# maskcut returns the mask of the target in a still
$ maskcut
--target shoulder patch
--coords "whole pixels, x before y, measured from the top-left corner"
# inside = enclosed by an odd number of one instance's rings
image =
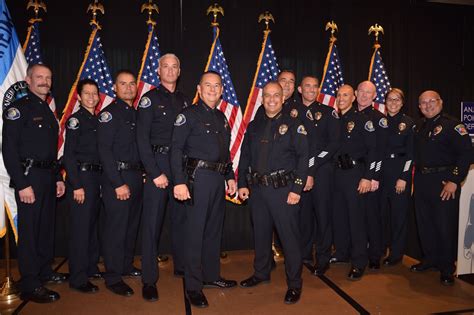
[[[149,108],[147,107],[151,106],[151,101],[149,97],[145,96],[141,98],[139,105],[140,108]]]
[[[454,129],[455,129],[455,131],[459,133],[462,136],[469,134],[468,133],[464,125],[463,124],[459,124],[457,125],[456,125]]]
[[[7,109],[6,115],[6,119],[11,120],[16,120],[20,118],[21,116],[20,111],[15,107],[11,107]]]
[[[332,116],[337,119],[339,119],[339,116],[336,110],[333,110],[332,112]]]
[[[376,131],[375,130],[373,124],[371,120],[367,121],[364,127],[365,129],[366,130],[370,132]]]
[[[379,126],[383,128],[388,128],[388,122],[386,118],[381,118],[379,121]]]
[[[299,125],[297,129],[297,133],[305,135],[307,135],[307,131],[305,129],[304,125]]]
[[[307,110],[306,115],[307,118],[312,121],[314,120],[313,116],[311,112],[311,110]]]
[[[174,126],[180,126],[185,124],[186,122],[186,118],[184,114],[179,114],[176,118],[175,123],[174,121]]]
[[[112,114],[110,112],[106,111],[104,112],[102,112],[99,117],[99,122],[104,123],[110,122],[112,119]]]
[[[290,116],[294,118],[298,117],[298,110],[294,108],[293,108],[290,113]]]
[[[79,128],[79,124],[80,124],[78,119],[74,117],[73,117],[69,118],[69,119],[67,123],[67,128],[73,130],[75,130]]]

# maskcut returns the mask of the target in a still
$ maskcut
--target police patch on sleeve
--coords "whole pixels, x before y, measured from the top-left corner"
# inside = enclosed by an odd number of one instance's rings
[[[186,118],[184,114],[179,114],[176,118],[174,125],[175,126],[180,126],[185,124],[186,122]]]
[[[457,125],[456,125],[454,129],[455,129],[455,131],[459,133],[462,136],[469,134],[468,133],[464,125],[463,124],[459,124]]]
[[[339,116],[336,110],[333,110],[332,112],[332,116],[337,119],[339,119]]]
[[[371,132],[375,131],[372,121],[368,120],[370,121],[367,121],[364,127],[365,129],[366,130],[370,132]]]
[[[388,128],[388,122],[386,118],[381,118],[379,121],[379,126],[383,128]]]
[[[104,123],[110,122],[112,119],[112,114],[110,112],[104,111],[106,112],[102,112],[99,117],[99,122]]]
[[[68,120],[67,124],[67,128],[73,130],[75,130],[79,128],[79,120],[77,118],[73,117],[72,117]]]
[[[6,119],[11,120],[16,120],[20,118],[21,116],[20,111],[15,107],[11,107],[7,109],[6,118]]]
[[[145,96],[141,98],[139,105],[140,108],[148,108],[151,104],[151,99]]]
[[[304,125],[299,125],[297,129],[297,133],[305,135],[307,135],[307,131],[305,129]]]

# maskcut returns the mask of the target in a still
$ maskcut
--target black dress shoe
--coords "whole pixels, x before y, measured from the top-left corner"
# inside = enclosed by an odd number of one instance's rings
[[[56,272],[54,272],[47,278],[43,279],[43,282],[46,283],[55,284],[59,284],[64,282],[67,281],[69,274],[60,273]]]
[[[271,280],[266,280],[260,279],[254,276],[252,276],[240,282],[240,287],[247,288],[253,287],[261,283],[269,283],[270,281]]]
[[[383,260],[383,265],[388,266],[394,266],[398,264],[402,261],[402,258],[394,259],[390,257],[387,258]]]
[[[332,257],[329,261],[330,264],[348,264],[349,262],[349,260],[347,259],[341,259],[336,257]]]
[[[139,269],[135,267],[133,267],[133,268],[129,273],[123,274],[123,276],[136,277],[138,277],[142,275],[142,271]]]
[[[350,280],[353,281],[357,281],[361,279],[363,275],[364,271],[363,269],[355,267],[352,267],[347,277],[349,281]]]
[[[103,273],[101,272],[98,272],[88,275],[88,278],[91,280],[98,280],[103,279]]]
[[[142,289],[142,294],[143,298],[147,301],[153,302],[158,300],[158,293],[156,285],[144,285]]]
[[[454,276],[451,274],[441,274],[440,277],[440,283],[445,286],[450,286],[454,285]]]
[[[204,308],[209,306],[208,302],[205,296],[202,291],[186,291],[186,294],[191,304],[196,307]]]
[[[271,270],[277,269],[276,268],[276,263],[274,258],[272,256],[271,266]]]
[[[82,293],[94,293],[98,292],[99,288],[95,285],[88,281],[84,284],[80,286],[76,287],[75,286],[71,286],[71,288]]]
[[[60,295],[56,292],[48,289],[42,286],[41,286],[28,293],[22,293],[20,297],[24,301],[31,301],[37,303],[49,303],[54,302],[60,299]]]
[[[423,263],[423,262],[411,266],[410,269],[413,272],[422,272],[435,269],[436,268],[432,265],[427,263]]]
[[[380,268],[380,261],[378,260],[371,260],[370,262],[369,260],[368,268],[371,270],[379,270]]]
[[[314,270],[313,275],[317,276],[321,276],[325,274],[325,273],[329,268],[329,263],[324,263],[326,264],[316,265],[314,268]]]
[[[301,294],[301,289],[289,288],[286,293],[284,300],[284,303],[287,304],[294,304],[299,301]]]
[[[235,287],[237,284],[237,282],[233,280],[227,280],[223,278],[219,278],[218,280],[210,282],[203,282],[203,287],[208,288],[219,288],[223,289]]]
[[[184,277],[184,271],[180,270],[175,270],[174,272],[174,276],[176,277],[180,277],[180,278]]]
[[[120,281],[112,285],[106,285],[107,289],[118,295],[124,296],[128,297],[133,295],[134,293],[133,289],[124,282],[122,281]]]

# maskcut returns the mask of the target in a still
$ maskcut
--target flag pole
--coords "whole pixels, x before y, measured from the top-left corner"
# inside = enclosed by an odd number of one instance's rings
[[[10,303],[15,300],[19,298],[19,292],[13,279],[11,275],[10,247],[10,242],[8,224],[6,224],[6,231],[4,241],[5,239],[5,253],[6,271],[6,275],[5,280],[2,284],[0,288],[0,301]]]

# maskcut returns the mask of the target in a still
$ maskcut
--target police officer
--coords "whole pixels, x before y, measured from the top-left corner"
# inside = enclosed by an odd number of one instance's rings
[[[422,262],[412,266],[410,271],[421,272],[436,267],[440,272],[440,280],[442,285],[453,285],[457,244],[457,232],[460,190],[461,183],[467,175],[470,165],[473,160],[473,152],[469,135],[464,125],[457,120],[443,113],[443,101],[436,91],[429,90],[423,92],[419,97],[419,108],[424,117],[416,131],[415,140],[415,207],[418,231],[424,256]]]
[[[101,201],[100,196],[101,166],[98,152],[97,139],[97,128],[98,122],[95,113],[95,109],[100,100],[99,91],[97,83],[90,79],[85,79],[78,82],[77,87],[77,93],[80,104],[79,110],[70,117],[67,122],[66,136],[63,159],[67,178],[68,194],[68,199],[70,207],[70,231],[69,254],[70,287],[84,293],[95,293],[99,288],[88,280],[89,276],[100,274],[97,265],[99,258],[99,248],[97,232],[97,222]]]
[[[388,127],[387,118],[378,110],[373,107],[373,102],[376,97],[376,87],[371,81],[364,81],[359,84],[355,93],[357,98],[358,110],[367,115],[374,125],[376,138],[376,162],[369,167],[374,170],[374,176],[371,181],[371,190],[367,195],[365,201],[365,210],[367,221],[367,227],[369,247],[369,264],[368,266],[370,270],[376,270],[380,269],[380,261],[382,256],[385,255],[382,233],[382,217],[380,207],[380,203],[381,189],[383,185],[381,181],[382,167],[383,169],[382,161],[387,141]]]
[[[336,250],[334,257],[337,262],[347,262],[350,258],[352,266],[347,276],[349,280],[360,280],[363,275],[367,262],[368,255],[367,250],[367,241],[366,222],[364,214],[364,199],[371,188],[371,181],[376,171],[371,167],[376,161],[376,146],[375,129],[371,120],[364,114],[353,107],[352,103],[355,99],[353,88],[348,85],[342,85],[338,91],[336,101],[337,107],[340,111],[340,121],[341,135],[339,148],[334,156],[336,168],[334,178],[333,205],[333,219],[334,243]]]
[[[400,112],[405,100],[403,91],[397,88],[393,88],[386,96],[386,102],[388,126],[388,133],[386,149],[383,159],[383,163],[382,177],[383,185],[381,195],[381,212],[383,221],[384,247],[389,245],[390,251],[388,256],[384,259],[383,264],[387,266],[395,265],[401,261],[403,257],[406,244],[407,229],[408,223],[408,213],[410,205],[411,195],[411,181],[413,165],[414,137],[414,121],[408,116]]]
[[[223,279],[220,275],[220,248],[225,206],[225,190],[224,181],[228,186],[228,193],[232,195],[236,192],[236,185],[229,151],[230,139],[230,127],[224,114],[217,108],[223,91],[222,80],[218,73],[210,71],[203,74],[197,87],[199,98],[198,104],[186,108],[178,115],[174,124],[171,149],[171,164],[174,186],[173,192],[176,199],[185,202],[186,222],[185,286],[186,294],[192,305],[199,307],[208,307],[208,302],[202,291],[202,287],[219,288],[228,288],[236,286],[236,281]]]
[[[184,95],[175,88],[180,74],[180,61],[174,54],[165,54],[159,60],[158,74],[162,84],[157,88],[146,93],[139,102],[137,116],[137,141],[139,152],[147,174],[144,190],[144,204],[142,216],[142,277],[143,287],[142,294],[145,300],[154,301],[158,299],[156,284],[159,275],[157,265],[157,246],[159,242],[163,220],[167,204],[170,212],[172,226],[171,227],[175,275],[184,275],[184,263],[183,254],[185,245],[184,240],[184,208],[176,206],[172,193],[171,176],[169,157],[173,125],[176,117],[187,104]]]
[[[50,264],[54,257],[54,225],[55,219],[56,197],[61,197],[65,191],[65,185],[60,179],[57,160],[58,124],[56,119],[45,100],[50,91],[52,80],[52,71],[45,65],[36,64],[28,66],[26,80],[29,90],[27,95],[16,101],[3,112],[3,138],[2,149],[5,166],[11,178],[11,184],[15,189],[15,195],[18,208],[18,261],[21,278],[21,299],[41,303],[53,302],[60,298],[59,294],[43,286],[44,282],[60,283],[67,279],[64,274],[53,272]]]
[[[272,227],[275,226],[280,236],[285,254],[285,266],[288,289],[284,299],[285,304],[295,304],[300,298],[302,283],[301,275],[302,267],[302,262],[299,226],[299,203],[308,172],[308,152],[307,133],[303,124],[298,120],[282,113],[283,93],[281,86],[276,82],[268,82],[263,90],[263,104],[265,111],[265,115],[262,119],[252,122],[247,129],[242,148],[242,153],[239,165],[239,197],[245,201],[251,194],[250,204],[254,229],[255,251],[254,274],[239,284],[246,288],[253,287],[270,279],[271,266],[270,262],[272,254],[271,249]]]
[[[99,116],[98,135],[99,155],[103,169],[103,197],[106,219],[104,229],[104,245],[103,254],[106,271],[104,276],[107,288],[118,295],[130,296],[135,292],[122,279],[122,275],[135,276],[141,276],[141,271],[133,266],[134,252],[142,204],[143,181],[142,177],[143,169],[139,156],[136,140],[136,111],[132,105],[137,93],[136,79],[133,73],[127,70],[120,70],[116,76],[114,87],[117,97],[115,101],[101,111]]]

